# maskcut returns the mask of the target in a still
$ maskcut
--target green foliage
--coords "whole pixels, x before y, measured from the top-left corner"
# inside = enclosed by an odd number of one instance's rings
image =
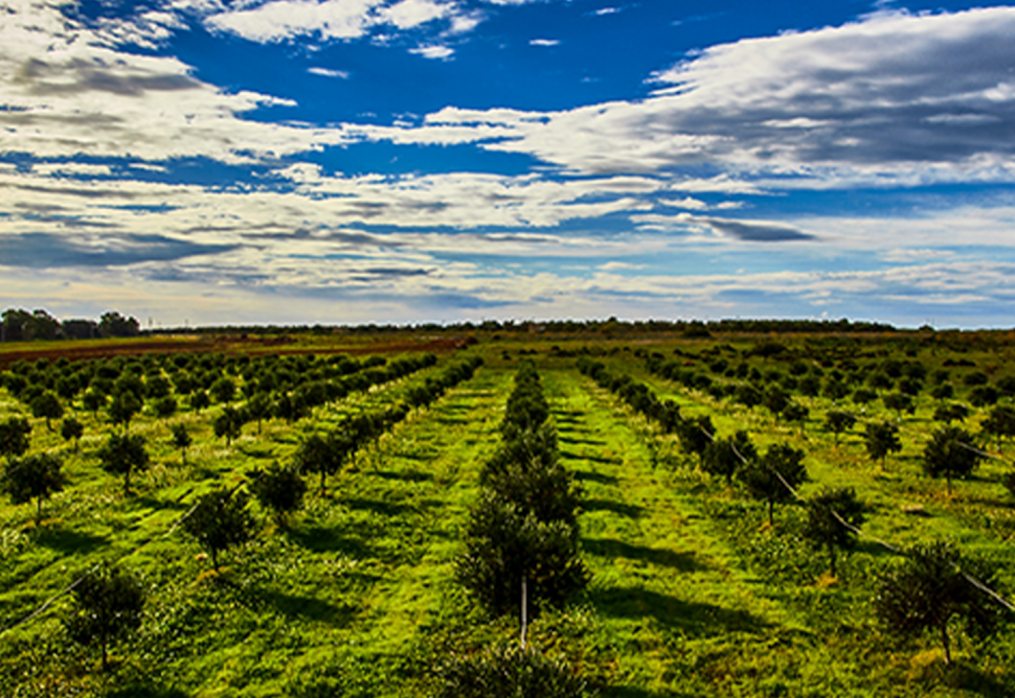
[[[466,552],[456,560],[456,577],[486,609],[495,614],[516,612],[521,602],[521,588],[523,575],[527,579],[529,606],[535,614],[544,604],[560,605],[584,588],[590,576],[577,551],[577,529],[563,521],[542,522],[531,512],[525,513],[522,508],[489,492],[474,507],[464,536]]]
[[[869,422],[865,428],[864,437],[865,447],[870,458],[875,461],[880,460],[882,469],[884,469],[887,455],[891,453],[901,451],[902,445],[898,435],[898,426],[889,422]]]
[[[28,419],[13,416],[0,423],[0,454],[10,459],[23,455],[28,449],[30,445],[30,436],[32,429]]]
[[[129,428],[129,424],[135,415],[141,411],[142,407],[142,402],[132,391],[124,391],[115,394],[107,409],[110,420],[114,425],[122,425],[126,428]]]
[[[829,552],[830,562],[830,573],[834,577],[836,573],[836,548],[851,549],[856,541],[856,532],[849,527],[858,528],[864,523],[866,507],[857,497],[853,488],[824,488],[821,492],[808,500],[808,516],[803,535],[818,546],[825,546]]]
[[[563,661],[552,659],[532,650],[524,650],[511,646],[502,646],[485,653],[472,656],[456,656],[438,666],[435,671],[439,686],[436,698],[590,698],[595,695],[584,678],[573,670]]]
[[[199,413],[204,409],[210,406],[211,402],[207,392],[204,390],[195,390],[190,397],[190,405],[191,409]]]
[[[71,440],[75,440],[75,450],[77,450],[80,439],[84,432],[84,427],[77,419],[72,416],[64,419],[61,424],[61,428],[60,432],[63,439],[67,441]]]
[[[838,444],[839,437],[842,432],[847,431],[857,422],[856,417],[853,413],[842,410],[829,410],[826,414],[826,428],[835,435],[835,443]]]
[[[993,408],[987,416],[981,423],[981,428],[985,434],[995,436],[1000,444],[1001,440],[1007,437],[1015,436],[1015,408],[1008,405],[998,405]]]
[[[47,429],[52,431],[51,419],[60,419],[64,413],[63,407],[57,395],[51,391],[47,390],[40,395],[31,400],[30,407],[33,414],[36,418],[44,418],[46,421]]]
[[[936,408],[933,416],[934,420],[944,422],[949,424],[953,421],[963,421],[969,416],[969,408],[964,405],[956,403],[942,405]]]
[[[312,434],[304,439],[300,444],[294,456],[294,465],[300,473],[315,473],[320,475],[320,488],[322,495],[325,491],[327,476],[336,474],[341,468],[346,459],[355,449],[355,443],[347,431],[333,432],[326,435]]]
[[[70,612],[64,619],[64,625],[69,635],[74,641],[87,646],[98,645],[101,649],[103,671],[108,669],[108,648],[139,628],[143,622],[146,596],[143,586],[132,576],[113,566],[102,564],[98,569],[87,574],[73,589],[73,603]]]
[[[247,506],[249,497],[242,491],[220,489],[201,496],[192,511],[182,522],[183,529],[197,541],[211,556],[214,569],[219,570],[218,555],[229,548],[246,543],[254,534],[256,524]]]
[[[224,376],[211,385],[210,392],[215,401],[221,403],[228,403],[233,399],[236,393],[236,384],[233,379]]]
[[[61,471],[63,463],[59,456],[40,452],[17,460],[9,460],[0,479],[0,485],[9,496],[14,504],[28,503],[33,497],[37,500],[36,523],[40,522],[42,500],[50,497],[53,493],[62,491],[67,481]]]
[[[910,413],[914,412],[914,407],[912,397],[900,392],[885,394],[882,399],[886,408],[895,411],[901,420],[902,411]]]
[[[946,477],[948,494],[951,494],[951,479],[968,477],[976,467],[982,458],[974,438],[970,433],[958,427],[946,426],[933,433],[922,454],[922,465],[925,473],[931,477]]]
[[[795,488],[807,480],[807,473],[803,462],[804,452],[784,443],[771,445],[761,458],[744,465],[738,475],[752,497],[768,501],[768,523],[773,524],[773,507],[776,502],[788,502],[793,500],[795,496],[791,488]]]
[[[180,450],[182,462],[186,464],[186,451],[192,443],[192,439],[186,427],[183,423],[177,423],[171,429],[171,441],[174,447]]]
[[[140,435],[118,434],[114,433],[109,435],[107,442],[96,451],[102,469],[111,474],[124,476],[124,494],[128,494],[130,489],[130,479],[132,472],[147,469],[149,465],[149,457],[146,447],[146,439]]]
[[[178,405],[176,399],[171,396],[166,396],[158,399],[154,402],[152,406],[157,416],[162,419],[166,419],[172,416],[177,411]]]
[[[245,421],[244,416],[241,411],[227,404],[215,419],[213,423],[214,432],[216,437],[226,439],[227,445],[231,445],[232,441],[240,436],[242,431],[242,427]]]
[[[290,515],[302,508],[307,485],[295,467],[282,466],[275,462],[266,470],[256,470],[252,473],[250,488],[261,506],[272,511],[279,525],[285,525]]]
[[[746,431],[740,430],[733,437],[725,438],[716,438],[706,448],[702,457],[702,469],[713,475],[724,477],[728,486],[732,485],[732,479],[746,462],[754,461],[757,457],[757,451]]]
[[[895,565],[880,576],[873,603],[876,614],[889,632],[908,637],[929,630],[936,632],[945,652],[947,662],[951,662],[951,641],[948,626],[954,621],[981,638],[993,632],[1000,615],[1000,607],[985,593],[971,583],[967,574],[989,587],[996,587],[996,569],[982,560],[965,557],[948,543],[936,543],[915,546],[906,552],[907,559],[903,564]]]

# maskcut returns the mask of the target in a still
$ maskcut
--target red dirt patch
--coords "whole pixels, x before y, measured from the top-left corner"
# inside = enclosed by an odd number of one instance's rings
[[[46,348],[40,341],[38,349],[15,351],[3,353],[0,345],[0,368],[4,368],[19,360],[33,361],[42,358],[53,360],[65,358],[69,361],[139,355],[150,353],[191,353],[220,352],[229,354],[260,353],[271,350],[279,354],[336,354],[341,353],[353,355],[422,352],[446,354],[476,343],[475,338],[430,339],[422,342],[405,340],[346,346],[325,346],[308,348],[291,346],[292,337],[261,338],[239,337],[215,337],[174,341],[142,340],[126,343],[94,344],[78,347],[64,345],[58,348]]]

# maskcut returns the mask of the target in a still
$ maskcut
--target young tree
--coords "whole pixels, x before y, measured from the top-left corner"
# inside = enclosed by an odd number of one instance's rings
[[[286,527],[289,515],[302,508],[307,485],[295,467],[284,467],[275,462],[265,471],[257,470],[253,472],[251,487],[255,497],[261,506],[272,511],[275,519],[280,527]]]
[[[257,427],[259,436],[262,430],[262,421],[270,417],[272,404],[271,399],[268,393],[262,391],[258,391],[253,394],[248,401],[246,407],[247,413],[251,419],[257,422]]]
[[[931,477],[945,477],[947,482],[947,493],[951,495],[951,482],[953,478],[964,478],[970,475],[983,457],[975,443],[973,436],[959,427],[946,426],[934,432],[923,453],[923,469]]]
[[[802,435],[806,421],[809,416],[809,409],[801,403],[792,400],[783,411],[782,415],[787,422],[794,423],[798,423]]]
[[[864,522],[865,505],[857,499],[854,488],[827,488],[808,501],[808,521],[803,533],[805,537],[811,540],[815,545],[828,547],[830,562],[830,574],[834,577],[836,573],[836,548],[847,550],[852,548],[856,539],[856,534],[850,527],[859,528]]]
[[[84,428],[82,424],[72,416],[64,419],[61,425],[61,435],[63,439],[68,441],[73,439],[75,442],[75,451],[79,450],[79,445],[80,439],[84,432]]]
[[[486,608],[497,615],[513,612],[520,606],[523,579],[527,580],[529,606],[536,612],[544,604],[559,605],[586,586],[590,575],[580,557],[577,545],[577,529],[563,521],[540,521],[533,512],[525,513],[520,507],[488,492],[481,499],[472,511],[465,535],[466,551],[455,562],[456,579]]]
[[[205,408],[210,407],[210,399],[206,391],[202,390],[196,390],[191,394],[190,401],[190,405],[191,409],[199,413]]]
[[[826,414],[826,426],[828,430],[833,432],[835,445],[837,446],[839,441],[839,437],[841,433],[850,429],[857,421],[855,415],[850,412],[842,410],[829,410]]]
[[[29,449],[30,443],[29,438],[32,428],[27,419],[13,416],[0,423],[0,454],[10,459],[20,457]]]
[[[962,404],[958,403],[940,405],[936,408],[933,416],[933,420],[949,424],[953,421],[964,421],[969,415],[969,408]]]
[[[913,412],[913,402],[911,397],[900,392],[885,394],[882,399],[886,408],[895,411],[900,420],[903,411]]]
[[[52,432],[53,430],[51,420],[56,419],[60,419],[64,413],[63,407],[57,395],[51,391],[47,390],[40,395],[31,400],[30,407],[33,414],[36,418],[45,418],[47,429]]]
[[[182,521],[183,528],[190,535],[210,554],[215,571],[219,572],[218,554],[234,546],[243,544],[252,537],[255,529],[255,523],[247,507],[248,497],[245,492],[220,489],[201,496],[189,516]]]
[[[902,447],[898,434],[899,431],[897,425],[887,422],[872,422],[867,425],[864,434],[864,440],[868,454],[872,460],[880,460],[881,468],[885,469],[886,458],[889,453],[901,451]]]
[[[879,578],[874,604],[877,615],[889,630],[900,635],[910,635],[930,630],[937,633],[944,650],[946,663],[951,663],[951,643],[948,625],[955,620],[977,634],[986,635],[993,631],[999,614],[993,599],[969,582],[965,575],[969,574],[991,588],[995,583],[995,573],[992,567],[981,561],[964,557],[947,543],[938,542],[927,545],[919,545],[907,551],[905,563],[894,566]]]
[[[84,646],[100,645],[103,671],[108,670],[108,647],[128,636],[130,632],[141,627],[146,595],[141,583],[131,576],[115,567],[104,564],[85,577],[73,588],[74,602],[70,615],[64,619],[64,624],[71,638]]]
[[[82,403],[84,408],[96,414],[98,410],[105,406],[107,399],[106,395],[99,391],[93,388],[89,388],[82,397]]]
[[[132,419],[142,408],[142,401],[131,391],[123,391],[115,395],[107,410],[111,421],[115,425],[123,425],[125,431],[129,429],[129,424]]]
[[[178,405],[176,399],[171,396],[165,396],[156,400],[153,405],[153,408],[156,414],[159,418],[164,420],[169,418],[177,411]]]
[[[8,461],[0,483],[15,505],[30,502],[34,497],[37,503],[36,514],[36,526],[41,522],[42,500],[47,499],[54,493],[62,490],[66,480],[61,472],[62,462],[59,457],[46,453],[39,453],[17,460]]]
[[[776,421],[777,421],[791,401],[789,397],[779,385],[772,385],[764,392],[763,403],[764,407],[770,411]]]
[[[231,378],[224,376],[219,379],[211,386],[210,391],[216,402],[223,403],[227,403],[231,401],[235,395],[236,391],[236,384]]]
[[[792,490],[807,480],[807,473],[803,461],[804,453],[786,444],[773,444],[760,459],[748,464],[740,470],[739,475],[752,497],[768,501],[768,524],[773,525],[773,509],[775,503],[791,501],[794,496]]]
[[[999,451],[1000,449],[1002,440],[1006,437],[1015,436],[1015,408],[1008,405],[997,405],[990,412],[986,418],[982,421],[981,426],[983,432],[996,437]]]
[[[706,448],[702,457],[702,468],[710,474],[725,477],[727,486],[731,486],[733,477],[744,464],[757,458],[757,452],[747,432],[740,430],[731,438],[716,438]]]
[[[551,659],[533,650],[510,646],[504,646],[483,654],[454,657],[437,669],[437,675],[440,685],[436,698],[517,698],[521,696],[537,696],[541,698],[590,698],[595,694],[591,689],[588,681],[561,660]]]
[[[338,472],[348,455],[355,451],[357,442],[356,435],[350,433],[346,428],[339,432],[334,432],[324,436],[317,434],[312,434],[301,442],[294,457],[294,464],[300,473],[320,473],[320,491],[323,496],[326,490],[326,477]]]
[[[228,405],[226,405],[218,416],[214,420],[213,426],[216,437],[225,438],[227,442],[227,446],[231,446],[231,442],[241,435],[242,427],[244,422],[243,417],[240,411]]]
[[[715,430],[708,415],[701,415],[694,418],[687,418],[679,422],[677,426],[677,434],[683,448],[687,452],[696,454],[701,465],[704,452],[714,437]]]
[[[181,451],[181,461],[185,466],[186,462],[186,454],[187,450],[192,443],[192,439],[185,425],[181,422],[174,425],[171,430],[172,434],[172,444]]]
[[[102,447],[97,452],[102,469],[111,474],[124,476],[124,495],[129,494],[130,477],[132,472],[146,469],[149,464],[149,456],[145,447],[145,439],[142,435],[117,434],[113,433]]]

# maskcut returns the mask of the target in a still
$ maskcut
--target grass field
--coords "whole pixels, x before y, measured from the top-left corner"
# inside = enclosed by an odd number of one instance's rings
[[[647,372],[644,351],[672,356],[675,348],[690,365],[717,340],[611,341],[590,345],[612,371],[643,381],[657,397],[677,400],[685,417],[708,413],[719,435],[747,429],[760,450],[783,441],[803,450],[810,479],[799,491],[805,499],[825,485],[851,486],[870,507],[864,537],[831,578],[825,551],[815,550],[800,536],[806,511],[801,504],[776,506],[775,526],[768,526],[765,505],[699,470],[697,456],[575,368],[575,355],[590,342],[512,338],[467,349],[484,357],[484,367],[427,409],[417,410],[353,459],[320,496],[313,478],[305,509],[283,528],[258,509],[259,534],[252,543],[225,553],[219,575],[197,545],[174,526],[201,494],[221,485],[238,486],[252,470],[290,459],[305,434],[330,429],[347,415],[392,404],[456,358],[445,354],[437,366],[315,409],[312,416],[290,425],[278,418],[247,426],[229,447],[211,431],[215,406],[201,414],[185,409],[166,421],[142,413],[129,429],[147,438],[153,466],[133,479],[133,494],[124,496],[120,480],[99,469],[95,453],[112,428],[103,415],[75,410],[86,429],[78,450],[34,417],[31,450],[61,453],[70,485],[45,503],[37,526],[34,505],[0,504],[0,623],[0,694],[15,696],[415,696],[433,691],[433,669],[450,656],[518,640],[518,618],[486,616],[454,581],[454,565],[482,466],[497,446],[498,428],[520,354],[536,359],[557,431],[562,461],[582,486],[581,549],[593,576],[587,591],[567,607],[534,618],[528,637],[538,651],[565,658],[607,696],[1006,696],[1015,682],[1015,636],[1005,628],[981,643],[957,631],[956,662],[946,667],[934,637],[895,638],[877,620],[870,603],[879,573],[899,560],[877,540],[901,546],[943,538],[999,564],[999,588],[1010,598],[1015,585],[1015,507],[1000,479],[1010,470],[1009,445],[946,495],[943,481],[923,476],[920,460],[939,400],[918,394],[915,412],[900,418],[901,452],[889,456],[885,471],[865,456],[861,424],[836,439],[822,427],[829,398],[797,396],[811,411],[803,427],[775,419],[763,406],[748,408]],[[96,652],[70,642],[61,622],[72,596],[60,592],[101,560],[111,560],[140,577],[149,593],[145,621],[138,633],[112,650],[113,670],[102,673]],[[915,353],[932,371],[959,354],[973,366],[950,370],[960,403],[969,398],[961,376],[988,367],[992,382],[1014,370],[1010,350],[933,348]],[[186,423],[195,439],[185,458],[170,443],[169,424]],[[0,419],[31,413],[8,392],[0,389]],[[763,373],[786,366],[765,357],[742,359]],[[769,338],[733,338],[729,357]],[[862,418],[898,418],[873,402]],[[975,409],[965,424],[974,430],[986,409]],[[31,620],[10,628],[54,598],[54,602]]]

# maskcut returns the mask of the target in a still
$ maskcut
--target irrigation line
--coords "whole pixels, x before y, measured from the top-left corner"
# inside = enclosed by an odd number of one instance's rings
[[[952,563],[955,571],[961,574],[969,583],[989,596],[1011,612],[1015,612],[1015,606],[1005,598],[982,582],[961,569],[957,563]],[[841,515],[833,509],[830,509],[831,514],[845,527],[859,536],[867,539],[880,545],[892,553],[909,557],[905,551],[885,541],[865,533],[859,528],[845,521]],[[794,497],[801,502],[805,501],[785,479],[780,472],[771,466],[767,466]],[[962,442],[957,442],[961,446],[987,457],[1001,459]],[[735,444],[731,442],[731,446],[733,451],[743,464],[747,464],[749,460],[740,453]],[[716,441],[716,436],[699,425],[699,429],[712,442]],[[684,421],[682,417],[678,413],[678,418]]]
[[[0,630],[1,635],[40,616],[44,612],[58,599],[72,591],[83,581],[97,570],[103,563],[99,563],[83,574],[65,588],[45,601],[40,607],[26,617],[12,623]],[[174,523],[166,533],[161,536],[153,536],[144,541],[131,550],[118,557],[114,564],[134,555],[155,540],[167,538],[187,519],[191,516],[199,505],[199,500],[184,514],[178,519]],[[230,490],[231,495],[246,483],[241,481]],[[177,503],[193,492],[194,487],[177,499]]]
[[[961,569],[958,564],[953,562],[952,566],[956,572],[960,573],[965,580],[1003,606],[1009,611],[1015,612],[1015,606],[1005,598],[982,582]],[[842,525],[859,536],[876,543],[895,554],[910,557],[905,551],[885,541],[870,535],[848,522],[834,509],[828,509],[833,517]],[[805,501],[785,479],[779,471],[771,466],[767,466],[794,497],[801,502]],[[744,465],[749,461],[740,453],[735,444],[731,442],[732,451]],[[989,457],[989,455],[962,442],[956,442],[961,446],[969,450],[980,453]],[[705,428],[699,427],[708,439],[714,442],[716,438],[714,434],[710,434]]]
[[[40,616],[56,601],[74,589],[97,569],[101,566],[100,562],[78,578],[65,588],[45,601],[40,607],[26,617],[12,623],[0,630],[1,635]],[[199,505],[200,500],[192,505],[189,510],[176,520],[167,532],[161,536],[153,536],[119,557],[114,563],[119,562],[135,554],[153,541],[166,538],[173,534],[180,525],[192,515]],[[194,491],[193,487],[174,501],[179,503]],[[230,490],[230,496],[246,483],[242,480]]]

